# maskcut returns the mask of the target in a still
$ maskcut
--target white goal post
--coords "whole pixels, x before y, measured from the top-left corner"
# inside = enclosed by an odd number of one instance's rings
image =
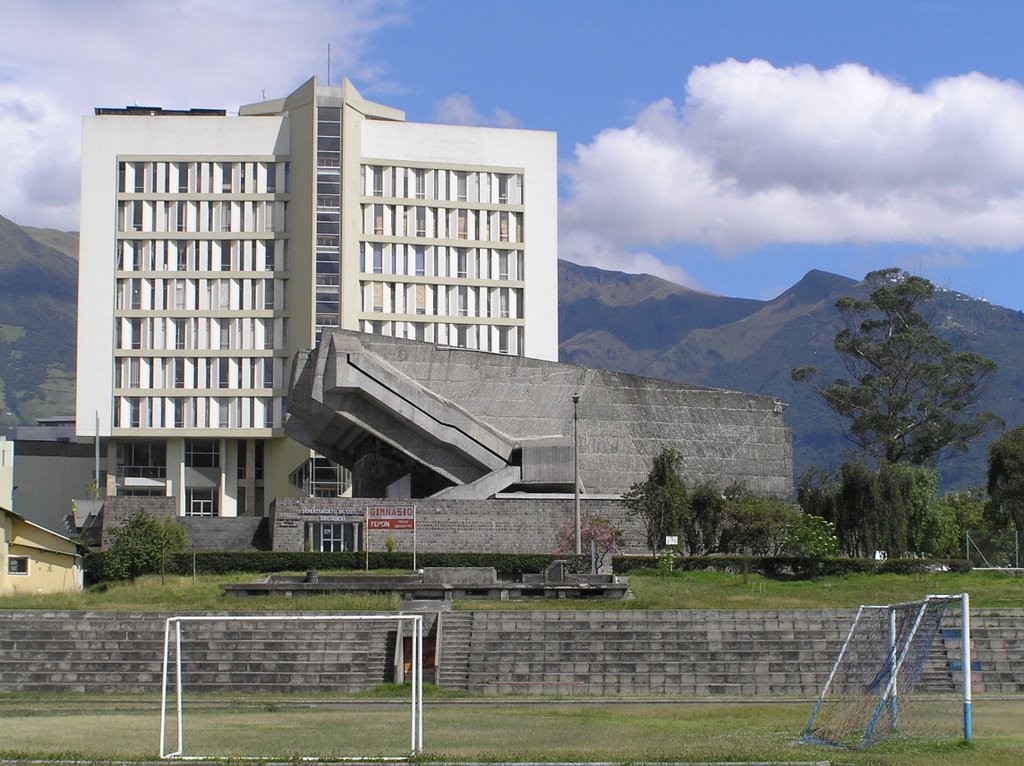
[[[421,753],[423,748],[423,616],[414,614],[376,614],[344,615],[319,614],[263,615],[201,615],[175,616],[166,619],[164,636],[161,697],[160,754],[161,759],[197,759],[258,760],[268,757],[254,754],[222,756],[186,754],[183,697],[186,690],[183,678],[188,674],[183,669],[183,653],[191,637],[194,643],[211,640],[209,631],[205,639],[192,634],[205,624],[228,623],[237,634],[246,624],[254,630],[269,630],[271,625],[285,623],[306,623],[306,628],[315,629],[310,623],[372,623],[395,626],[395,662],[401,672],[408,658],[410,690],[409,752],[401,755],[350,755],[339,759],[369,761],[406,760]],[[175,734],[167,731],[169,692],[173,683]],[[271,649],[267,663],[275,665],[275,657]],[[325,635],[324,643],[338,640],[336,636]],[[281,656],[282,666],[291,660]],[[318,756],[310,753],[309,759],[317,760]],[[229,652],[231,647],[223,647],[223,651]],[[404,652],[411,652],[411,657],[404,656]]]
[[[965,742],[973,741],[970,611],[968,593],[952,595],[929,595],[919,601],[886,605],[863,605],[858,610],[815,705],[802,737],[804,742],[862,749],[890,736],[935,741],[961,735]]]

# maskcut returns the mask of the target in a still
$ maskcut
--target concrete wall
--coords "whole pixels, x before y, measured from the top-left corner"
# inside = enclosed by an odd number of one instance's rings
[[[66,533],[65,519],[72,511],[72,500],[90,497],[89,485],[92,480],[95,465],[94,448],[91,444],[84,444],[53,442],[35,442],[18,440],[14,484],[18,487],[16,512],[36,523],[58,533]]]

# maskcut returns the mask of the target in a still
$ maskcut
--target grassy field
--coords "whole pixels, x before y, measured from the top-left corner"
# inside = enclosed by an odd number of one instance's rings
[[[1024,763],[1024,699],[976,699],[974,745],[956,743],[887,745],[864,752],[830,750],[797,743],[811,709],[811,702],[725,703],[714,701],[641,701],[454,697],[431,689],[425,711],[425,760],[462,761],[590,761],[819,762],[869,764],[996,766]],[[795,582],[711,572],[687,572],[664,576],[653,572],[631,576],[632,599],[620,602],[577,601],[462,602],[455,608],[668,609],[853,608],[862,603],[885,603],[916,599],[925,594],[970,592],[973,608],[1024,606],[1024,578],[988,572],[911,575],[853,575]],[[375,697],[316,700],[286,698],[198,699],[187,706],[186,753],[203,755],[292,757],[401,754],[408,751],[408,706]],[[18,760],[72,758],[129,761],[151,759],[158,755],[159,702],[148,696],[0,694],[0,756]],[[399,600],[394,595],[242,599],[224,596],[218,584],[256,580],[254,575],[189,578],[156,576],[70,595],[0,598],[0,608],[31,608],[189,612],[202,611],[396,611]]]
[[[970,593],[973,608],[1024,606],[1024,577],[997,572],[935,573],[908,575],[851,575],[804,580],[781,580],[716,572],[701,571],[666,574],[638,573],[630,576],[631,599],[621,601],[561,600],[506,602],[465,601],[456,603],[456,609],[760,609],[779,608],[812,609],[854,608],[863,603],[891,603],[917,599],[929,593]],[[274,596],[248,600],[225,596],[218,584],[255,581],[256,575],[242,573],[222,576],[174,577],[147,576],[132,583],[115,584],[74,594],[9,596],[0,600],[0,609],[68,609],[158,611],[394,611],[400,603],[396,595],[323,596],[295,599]]]
[[[975,744],[967,746],[952,739],[938,744],[887,743],[866,751],[837,750],[798,743],[811,703],[627,702],[505,699],[435,701],[426,699],[423,760],[451,761],[586,762],[690,761],[705,762],[827,762],[847,764],[999,766],[1024,763],[1024,739],[1019,726],[1024,717],[1024,700],[979,700],[975,706]],[[316,705],[307,700],[270,699],[205,703],[186,710],[185,755],[292,758],[306,755],[328,758],[399,755],[409,752],[409,712],[406,704],[348,700]],[[154,699],[93,700],[56,697],[12,698],[0,698],[0,757],[28,759],[74,758],[130,761],[156,758],[159,745],[159,706]]]

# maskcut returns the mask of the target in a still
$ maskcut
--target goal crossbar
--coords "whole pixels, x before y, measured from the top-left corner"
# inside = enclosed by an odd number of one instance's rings
[[[162,672],[160,738],[160,758],[165,759],[194,760],[214,760],[216,756],[185,755],[184,740],[182,658],[183,625],[191,623],[234,622],[262,623],[315,621],[320,622],[374,622],[395,623],[401,628],[406,625],[411,632],[411,641],[410,758],[420,754],[423,748],[422,690],[423,680],[423,615],[405,614],[346,615],[304,614],[300,615],[195,615],[169,617],[165,623]],[[173,669],[173,677],[176,726],[174,749],[168,748],[168,691]],[[350,756],[340,759],[357,761],[408,760],[405,756],[391,758],[378,756]],[[261,760],[261,756],[233,756],[224,756],[224,760]],[[173,667],[170,658],[173,649],[174,658]]]

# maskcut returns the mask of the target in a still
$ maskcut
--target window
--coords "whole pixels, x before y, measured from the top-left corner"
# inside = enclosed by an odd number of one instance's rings
[[[218,440],[208,440],[188,439],[185,446],[185,463],[187,467],[204,468],[212,468],[219,467],[219,461],[220,453]]]
[[[509,177],[506,175],[498,175],[498,202],[502,204],[507,204],[509,200],[508,194],[509,182]]]
[[[456,172],[457,201],[466,201],[468,198],[468,174],[465,172]]]
[[[25,576],[29,575],[29,558],[22,556],[8,556],[8,575]]]
[[[371,196],[383,196],[383,168],[379,166],[373,166],[371,169]]]
[[[141,318],[129,318],[130,348],[135,349],[142,349],[143,320]]]
[[[358,550],[360,546],[359,535],[359,525],[355,523],[327,523],[315,522],[306,524],[306,539],[311,550],[318,552],[334,552]]]
[[[379,244],[372,244],[372,273],[377,274],[383,273],[383,247]]]
[[[426,171],[422,169],[414,169],[415,185],[415,197],[419,199],[425,198],[426,178]]]
[[[416,246],[414,250],[415,270],[415,276],[425,276],[425,249],[421,246]]]
[[[174,319],[175,345],[176,349],[186,349],[186,339],[187,329],[186,324],[187,320],[183,319]]]
[[[423,237],[427,235],[427,225],[426,208],[418,207],[416,210],[416,236]]]
[[[379,204],[371,206],[373,207],[373,233],[376,235],[384,235],[384,206]]]
[[[129,426],[133,428],[139,428],[141,424],[140,403],[140,399],[137,397],[128,397],[129,413]]]

